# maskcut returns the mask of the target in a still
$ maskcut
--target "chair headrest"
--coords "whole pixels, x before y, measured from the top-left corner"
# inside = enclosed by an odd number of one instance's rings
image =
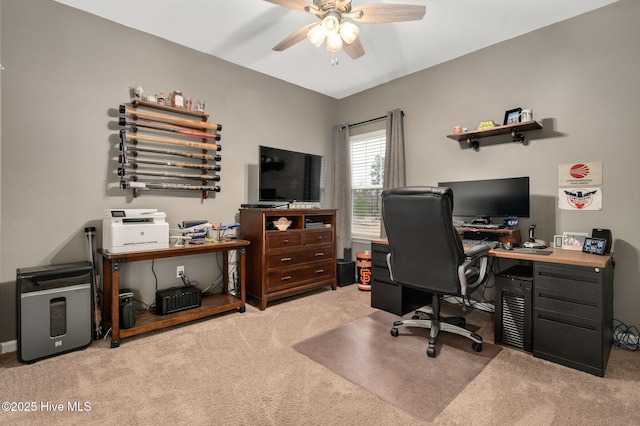
[[[401,196],[437,196],[449,198],[452,210],[453,210],[453,192],[450,188],[446,187],[420,186],[408,186],[389,189],[382,192],[382,197]]]

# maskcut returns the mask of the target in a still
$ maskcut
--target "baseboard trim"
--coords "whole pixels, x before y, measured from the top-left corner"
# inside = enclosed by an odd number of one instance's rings
[[[3,354],[17,351],[17,340],[11,340],[13,341],[0,342],[0,354]]]

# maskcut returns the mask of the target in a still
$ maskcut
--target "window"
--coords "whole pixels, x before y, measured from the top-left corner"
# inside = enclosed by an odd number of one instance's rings
[[[381,223],[381,195],[383,183],[383,178],[386,138],[386,130],[373,132],[350,137],[351,149],[351,173],[352,195],[352,234],[354,238],[374,239],[380,237]]]

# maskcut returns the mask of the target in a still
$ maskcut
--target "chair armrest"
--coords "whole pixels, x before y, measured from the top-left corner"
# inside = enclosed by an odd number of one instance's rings
[[[469,288],[474,289],[476,288],[487,280],[489,276],[488,271],[488,252],[492,249],[488,246],[484,245],[477,245],[472,247],[465,252],[465,260],[458,268],[458,274],[463,298],[470,296],[467,292]],[[466,269],[478,263],[478,279],[472,283],[468,283],[466,277]]]
[[[465,258],[468,260],[476,260],[481,257],[484,256],[488,255],[488,253],[491,249],[489,246],[480,244],[470,247],[465,253]]]

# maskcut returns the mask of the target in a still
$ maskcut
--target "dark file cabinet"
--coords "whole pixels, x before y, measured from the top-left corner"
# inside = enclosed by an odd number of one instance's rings
[[[386,257],[390,250],[388,244],[371,243],[372,258],[371,306],[400,316],[431,303],[431,293],[421,291],[401,285],[391,280],[387,265]]]
[[[551,361],[584,371],[603,377],[611,348],[613,321],[613,269],[609,263],[605,268],[535,262],[534,271],[535,286],[534,295],[534,333],[533,356]]]

